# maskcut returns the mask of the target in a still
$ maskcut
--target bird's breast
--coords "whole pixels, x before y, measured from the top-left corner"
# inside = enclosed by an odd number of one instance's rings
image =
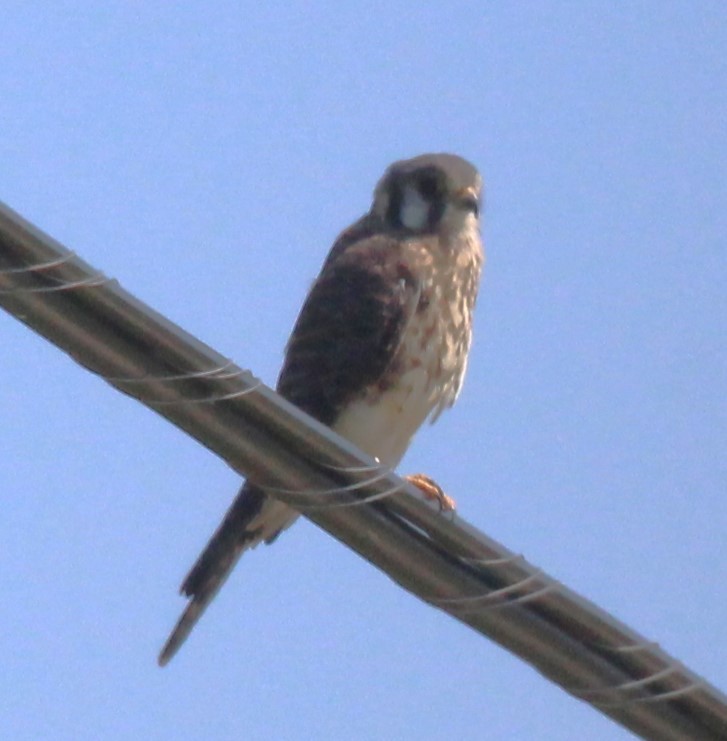
[[[421,282],[421,296],[418,307],[404,328],[397,353],[383,376],[343,410],[333,426],[335,430],[368,453],[387,465],[396,466],[406,451],[414,434],[429,416],[434,419],[446,408],[454,403],[464,376],[471,339],[472,318],[482,260],[480,243],[477,239],[454,252],[446,249],[435,250],[419,243],[408,245],[403,258]]]

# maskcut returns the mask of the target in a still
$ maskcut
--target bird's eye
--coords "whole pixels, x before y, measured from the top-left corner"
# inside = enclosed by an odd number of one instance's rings
[[[475,217],[479,217],[479,201],[475,196],[471,195],[466,195],[461,201],[462,208],[473,213]]]

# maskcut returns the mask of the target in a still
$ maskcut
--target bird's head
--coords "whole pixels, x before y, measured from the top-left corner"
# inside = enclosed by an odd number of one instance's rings
[[[466,228],[477,228],[482,187],[482,180],[476,168],[463,158],[450,154],[426,154],[392,164],[376,186],[372,211],[388,228],[413,234],[456,233]]]

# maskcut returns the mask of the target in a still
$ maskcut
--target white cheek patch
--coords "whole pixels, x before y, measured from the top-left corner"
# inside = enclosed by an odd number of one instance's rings
[[[410,186],[406,186],[403,192],[403,196],[401,205],[400,218],[402,225],[411,230],[421,230],[427,225],[429,217],[429,211],[430,205],[421,195],[418,190]]]

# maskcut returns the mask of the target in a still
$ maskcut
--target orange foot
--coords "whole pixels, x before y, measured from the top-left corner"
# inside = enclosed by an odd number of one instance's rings
[[[441,487],[429,476],[422,474],[414,474],[403,477],[409,482],[419,489],[427,499],[437,501],[442,511],[454,511],[456,507],[455,501],[445,493]]]

